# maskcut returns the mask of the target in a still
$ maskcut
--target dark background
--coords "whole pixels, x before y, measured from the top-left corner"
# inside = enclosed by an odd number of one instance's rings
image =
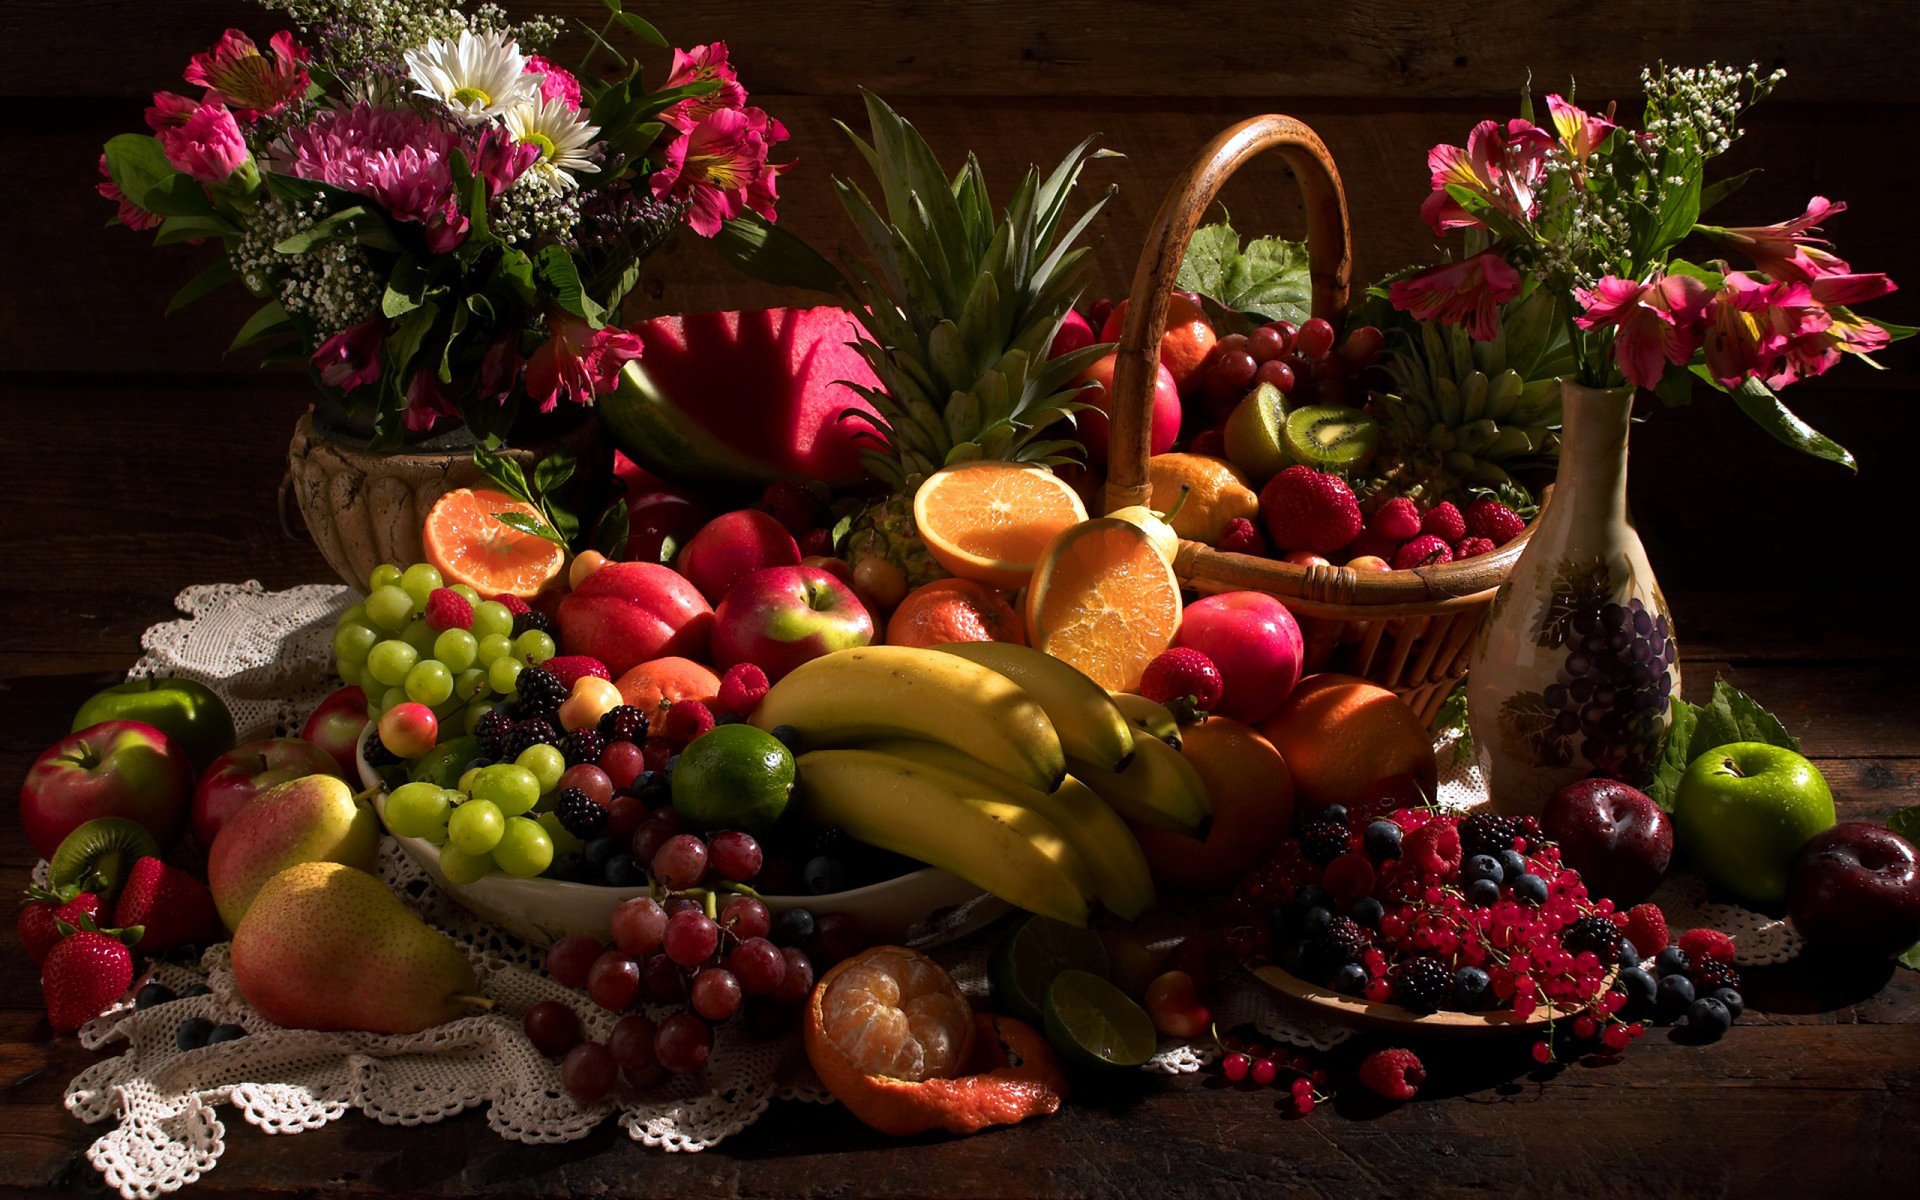
[[[1295,114],[1321,131],[1345,175],[1361,280],[1431,255],[1431,234],[1417,216],[1430,144],[1462,141],[1475,120],[1511,115],[1530,70],[1537,94],[1578,85],[1580,103],[1632,102],[1643,63],[1756,62],[1791,72],[1720,169],[1767,168],[1715,215],[1730,224],[1797,216],[1817,193],[1852,205],[1829,229],[1846,259],[1920,290],[1911,183],[1920,119],[1914,88],[1920,5],[1884,0],[1821,8],[1780,0],[1690,4],[1671,0],[1177,5],[1128,0],[856,0],[646,5],[632,3],[680,45],[724,38],[755,101],[794,131],[781,220],[821,246],[845,237],[828,178],[861,171],[832,117],[862,125],[857,88],[874,88],[920,127],[947,161],[975,149],[999,198],[1030,160],[1047,165],[1091,130],[1127,158],[1094,166],[1088,180],[1121,188],[1099,228],[1100,291],[1124,292],[1150,215],[1193,152],[1220,127],[1263,110]],[[1632,1190],[1747,1195],[1835,1191],[1839,1180],[1911,1179],[1920,1106],[1920,985],[1905,971],[1882,991],[1786,971],[1755,982],[1763,1002],[1718,1048],[1650,1036],[1621,1067],[1491,1087],[1526,1070],[1496,1058],[1450,1083],[1462,1098],[1384,1113],[1358,1103],[1290,1125],[1261,1097],[1216,1097],[1205,1082],[1112,1088],[1059,1118],[988,1138],[885,1143],[838,1111],[788,1105],[751,1134],[705,1155],[637,1151],[610,1125],[577,1146],[530,1149],[501,1142],[471,1115],[427,1135],[349,1118],[320,1133],[265,1140],[227,1112],[231,1151],[200,1190],[452,1192],[985,1195],[1156,1190],[1203,1193],[1547,1188],[1571,1195]],[[0,14],[11,68],[0,75],[0,211],[6,218],[0,290],[0,779],[10,787],[84,696],[123,672],[184,585],[258,578],[272,588],[331,577],[317,553],[284,534],[274,500],[304,381],[221,355],[250,306],[236,291],[164,319],[165,301],[209,256],[104,224],[111,208],[91,192],[101,143],[142,126],[142,106],[230,24],[264,40],[283,19],[236,0],[8,0]],[[1716,395],[1655,415],[1635,434],[1632,492],[1637,519],[1676,613],[1693,698],[1724,672],[1780,714],[1830,779],[1846,815],[1875,820],[1920,800],[1920,715],[1913,703],[1920,648],[1902,579],[1915,559],[1914,445],[1920,434],[1920,355],[1910,342],[1886,354],[1884,373],[1853,364],[1788,393],[1793,408],[1859,455],[1858,476],[1779,447]],[[0,1196],[98,1188],[82,1152],[94,1135],[58,1107],[65,1081],[94,1057],[46,1029],[31,965],[0,952]],[[778,304],[785,298],[730,273],[697,237],[655,258],[629,314]],[[1278,164],[1255,163],[1224,197],[1241,233],[1300,232],[1298,196]],[[34,859],[8,821],[0,846],[0,892],[18,891]],[[1872,305],[1870,314],[1920,324],[1912,290]],[[601,20],[599,0],[507,4]]]

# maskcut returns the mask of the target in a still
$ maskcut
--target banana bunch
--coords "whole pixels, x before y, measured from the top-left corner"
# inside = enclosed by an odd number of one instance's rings
[[[790,727],[799,733],[795,805],[805,819],[837,827],[861,841],[941,867],[1021,908],[1082,925],[1093,901],[1128,919],[1150,906],[1154,893],[1148,866],[1127,820],[1192,831],[1209,814],[1205,788],[1179,752],[1154,736],[1136,736],[1136,725],[1103,689],[1074,668],[1035,649],[996,643],[963,643],[929,649],[881,646],[844,651],[807,662],[773,686],[752,717],[760,728]]]

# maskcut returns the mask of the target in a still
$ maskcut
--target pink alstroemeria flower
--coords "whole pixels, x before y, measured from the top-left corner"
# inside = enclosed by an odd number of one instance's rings
[[[381,351],[390,323],[383,317],[376,316],[349,327],[324,340],[311,357],[323,383],[344,393],[377,380],[381,371]]]
[[[1466,326],[1472,339],[1485,341],[1497,336],[1498,306],[1520,294],[1522,281],[1519,273],[1495,252],[1487,251],[1458,262],[1445,263],[1414,274],[1391,285],[1388,296],[1393,307],[1421,319]]]
[[[1588,113],[1557,94],[1549,94],[1546,99],[1552,122],[1562,146],[1576,164],[1582,163],[1596,151],[1616,127],[1614,122],[1604,117]]]
[[[270,40],[272,59],[262,54],[250,37],[241,30],[229,28],[211,50],[194,56],[183,73],[185,81],[207,88],[206,101],[225,104],[240,120],[248,123],[277,115],[289,104],[303,97],[310,82],[305,66],[310,54],[295,42],[290,30],[274,34]]]
[[[184,125],[200,107],[201,102],[175,93],[159,92],[153,94],[153,103],[145,111],[145,121],[154,134],[159,135],[167,130]]]
[[[563,67],[543,56],[535,54],[527,57],[523,74],[535,74],[541,76],[540,93],[542,102],[560,98],[571,111],[577,112],[581,109],[583,97],[581,86],[576,76]]]
[[[523,365],[523,360],[519,350],[519,335],[515,332],[504,336],[494,343],[483,357],[478,380],[478,396],[502,403],[515,385]]]
[[[1702,226],[1701,231],[1709,237],[1741,251],[1753,260],[1756,268],[1774,278],[1809,281],[1828,275],[1845,275],[1851,272],[1849,265],[1829,250],[1827,240],[1814,236],[1826,219],[1846,211],[1847,204],[1815,196],[1801,216],[1770,225],[1753,227],[1728,227]]]
[[[667,90],[699,82],[716,81],[721,85],[714,92],[680,101],[662,113],[662,121],[684,133],[692,130],[713,113],[723,109],[738,109],[744,107],[748,94],[728,60],[728,50],[725,42],[716,42],[686,50],[675,49],[669,76],[662,87]]]
[[[1684,275],[1666,275],[1644,283],[1608,275],[1593,288],[1576,290],[1575,298],[1585,311],[1574,320],[1582,330],[1606,326],[1615,328],[1615,360],[1626,382],[1638,388],[1655,388],[1664,372],[1663,361],[1682,366],[1700,346],[1709,293],[1699,280]]]
[[[775,189],[771,182],[763,180],[771,147],[789,136],[784,126],[756,107],[744,110],[724,109],[709,114],[699,125],[667,146],[662,167],[651,176],[650,184],[654,197],[689,200],[688,224],[697,234],[714,237],[724,222],[737,216],[753,201],[757,212],[771,207]]]
[[[528,396],[538,402],[540,412],[551,412],[562,399],[581,405],[592,405],[596,396],[614,389],[623,363],[640,357],[644,345],[637,335],[613,326],[595,330],[586,320],[560,311],[549,316],[550,337],[526,360],[525,385]]]
[[[182,124],[162,128],[157,135],[169,163],[201,184],[213,186],[224,184],[252,157],[233,114],[222,104],[210,102],[200,105]]]
[[[1781,370],[1783,355],[1792,338],[1817,331],[1831,321],[1824,309],[1814,305],[1808,285],[1798,281],[1766,282],[1740,272],[1728,272],[1720,289],[1713,294],[1703,345],[1709,372],[1722,387],[1733,388],[1750,377],[1768,378]]]
[[[99,195],[117,205],[116,220],[131,230],[145,230],[156,228],[161,222],[161,217],[136,206],[112,180],[104,152],[99,159],[99,171],[104,180],[96,185],[96,190]]]
[[[407,408],[403,418],[404,427],[410,432],[421,433],[430,431],[441,418],[458,418],[460,414],[457,408],[446,395],[434,370],[422,369],[416,371],[410,379],[405,394]]]
[[[1538,213],[1540,195],[1555,142],[1549,134],[1521,118],[1502,124],[1490,119],[1475,125],[1464,148],[1440,143],[1430,150],[1428,160],[1433,191],[1422,204],[1421,215],[1438,235],[1450,229],[1480,226],[1484,223],[1472,216],[1446,191],[1449,186],[1462,186],[1485,199],[1498,210],[1523,223]]]

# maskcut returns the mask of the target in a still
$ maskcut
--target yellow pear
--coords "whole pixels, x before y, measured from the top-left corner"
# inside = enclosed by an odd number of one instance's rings
[[[258,890],[277,873],[296,864],[323,861],[340,863],[368,872],[377,872],[380,826],[371,805],[336,776],[319,774],[281,783],[259,794],[229,818],[215,839],[208,856],[208,881],[217,909],[228,928],[235,931]]]

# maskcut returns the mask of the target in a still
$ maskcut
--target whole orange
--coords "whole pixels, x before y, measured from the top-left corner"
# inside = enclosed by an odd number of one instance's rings
[[[1160,362],[1167,368],[1179,390],[1185,393],[1195,374],[1205,362],[1217,342],[1217,336],[1202,307],[1190,297],[1181,293],[1174,293],[1168,299],[1166,325],[1160,344]],[[1118,342],[1125,322],[1128,301],[1122,300],[1114,308],[1103,327],[1100,341]]]
[[[1194,892],[1224,892],[1267,856],[1291,827],[1295,795],[1287,763],[1274,745],[1251,726],[1217,715],[1183,730],[1182,754],[1205,781],[1213,813],[1204,840],[1165,829],[1133,826],[1155,880],[1172,888]]]
[[[924,584],[906,595],[888,620],[884,640],[891,645],[927,647],[949,642],[994,641],[1026,645],[1025,625],[1002,592],[977,582],[953,577]]]
[[[715,702],[720,683],[719,677],[708,667],[686,658],[669,656],[644,662],[623,674],[615,684],[625,703],[641,709],[653,723],[661,720],[674,703],[682,699],[696,699],[710,706]]]
[[[1334,674],[1308,676],[1294,689],[1278,713],[1261,725],[1261,730],[1286,759],[1301,803],[1315,810],[1334,804],[1354,805],[1377,780],[1400,774],[1412,775],[1431,794],[1438,778],[1430,733],[1412,710],[1390,691],[1356,677]]]

